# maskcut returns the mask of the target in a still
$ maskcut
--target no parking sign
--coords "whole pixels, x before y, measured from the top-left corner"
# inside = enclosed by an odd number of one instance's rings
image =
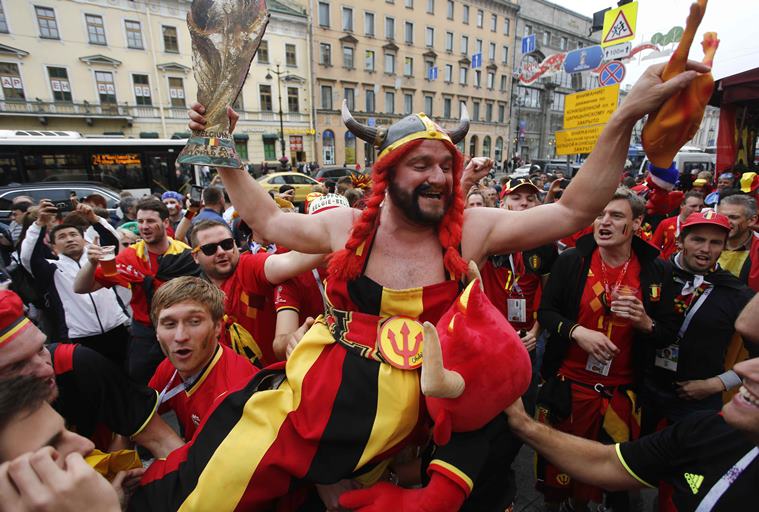
[[[613,61],[605,64],[601,69],[599,75],[599,82],[601,86],[606,86],[618,84],[622,82],[625,76],[626,70],[624,64],[617,61]]]

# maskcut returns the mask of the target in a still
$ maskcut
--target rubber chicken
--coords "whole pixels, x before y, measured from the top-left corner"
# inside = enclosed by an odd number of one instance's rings
[[[655,114],[649,116],[642,132],[642,143],[646,154],[653,165],[662,169],[669,168],[681,147],[694,136],[699,128],[706,106],[712,94],[714,82],[712,73],[702,73],[685,88],[667,100]],[[699,0],[691,5],[684,33],[678,46],[663,71],[662,79],[666,81],[685,71],[689,51],[706,9],[707,0]],[[702,44],[704,55],[703,63],[711,67],[719,41],[715,32],[706,32]]]

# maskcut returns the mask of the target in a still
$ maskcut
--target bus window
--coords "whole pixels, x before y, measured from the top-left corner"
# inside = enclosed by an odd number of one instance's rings
[[[171,189],[170,184],[170,179],[167,156],[159,153],[146,152],[147,169],[149,170],[151,178],[150,188],[152,192],[163,192]]]
[[[142,167],[142,161],[138,153],[93,153],[91,157],[92,165],[92,169],[96,180],[104,183],[118,189],[139,189],[148,187]]]
[[[88,173],[84,155],[77,153],[52,153],[46,152],[38,155],[24,154],[24,165],[30,182],[53,181],[83,181],[88,180]]]
[[[194,170],[192,165],[184,164],[176,164],[175,162],[176,191],[182,194],[188,194],[192,185],[194,182]]]
[[[0,159],[0,186],[5,186],[11,183],[21,183],[23,180],[17,164],[16,156],[2,156]]]

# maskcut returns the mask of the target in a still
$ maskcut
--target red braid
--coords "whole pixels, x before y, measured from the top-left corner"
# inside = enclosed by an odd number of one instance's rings
[[[358,248],[369,236],[376,224],[380,209],[380,205],[385,198],[385,193],[388,183],[388,174],[407,153],[421,144],[426,139],[418,139],[409,142],[391,152],[377,161],[372,168],[372,191],[359,218],[355,221],[344,249],[337,251],[330,256],[328,264],[328,272],[331,277],[348,281],[358,277],[362,269],[362,257],[355,252]],[[454,153],[453,182],[453,202],[441,221],[438,231],[438,238],[445,249],[444,264],[447,270],[458,278],[464,277],[468,267],[457,250],[461,240],[461,225],[463,221],[464,199],[459,185],[463,171],[463,155],[451,144],[446,141],[446,146]]]

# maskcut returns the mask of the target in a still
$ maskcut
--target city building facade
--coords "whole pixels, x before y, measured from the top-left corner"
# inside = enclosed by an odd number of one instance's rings
[[[192,48],[185,20],[191,0],[154,0],[149,2],[124,0],[0,0],[0,122],[3,129],[36,129],[76,131],[84,134],[152,138],[187,137],[187,110],[197,92],[192,70]],[[283,154],[292,161],[312,161],[314,156],[310,71],[310,49],[307,37],[307,17],[303,8],[273,0],[266,0],[272,16],[260,49],[251,67],[249,76],[235,106],[241,116],[234,139],[243,160],[248,162],[277,161]]]
[[[356,119],[369,125],[386,126],[411,113],[424,112],[446,129],[457,125],[462,105],[466,105],[471,121],[470,132],[458,147],[467,154],[489,156],[499,162],[504,160],[509,139],[510,97],[517,4],[502,0],[367,0],[358,4],[337,0],[311,0],[309,10],[312,21],[313,78],[318,162],[323,165],[371,166],[377,156],[372,146],[356,139],[344,126],[341,120],[340,109],[344,99]]]

